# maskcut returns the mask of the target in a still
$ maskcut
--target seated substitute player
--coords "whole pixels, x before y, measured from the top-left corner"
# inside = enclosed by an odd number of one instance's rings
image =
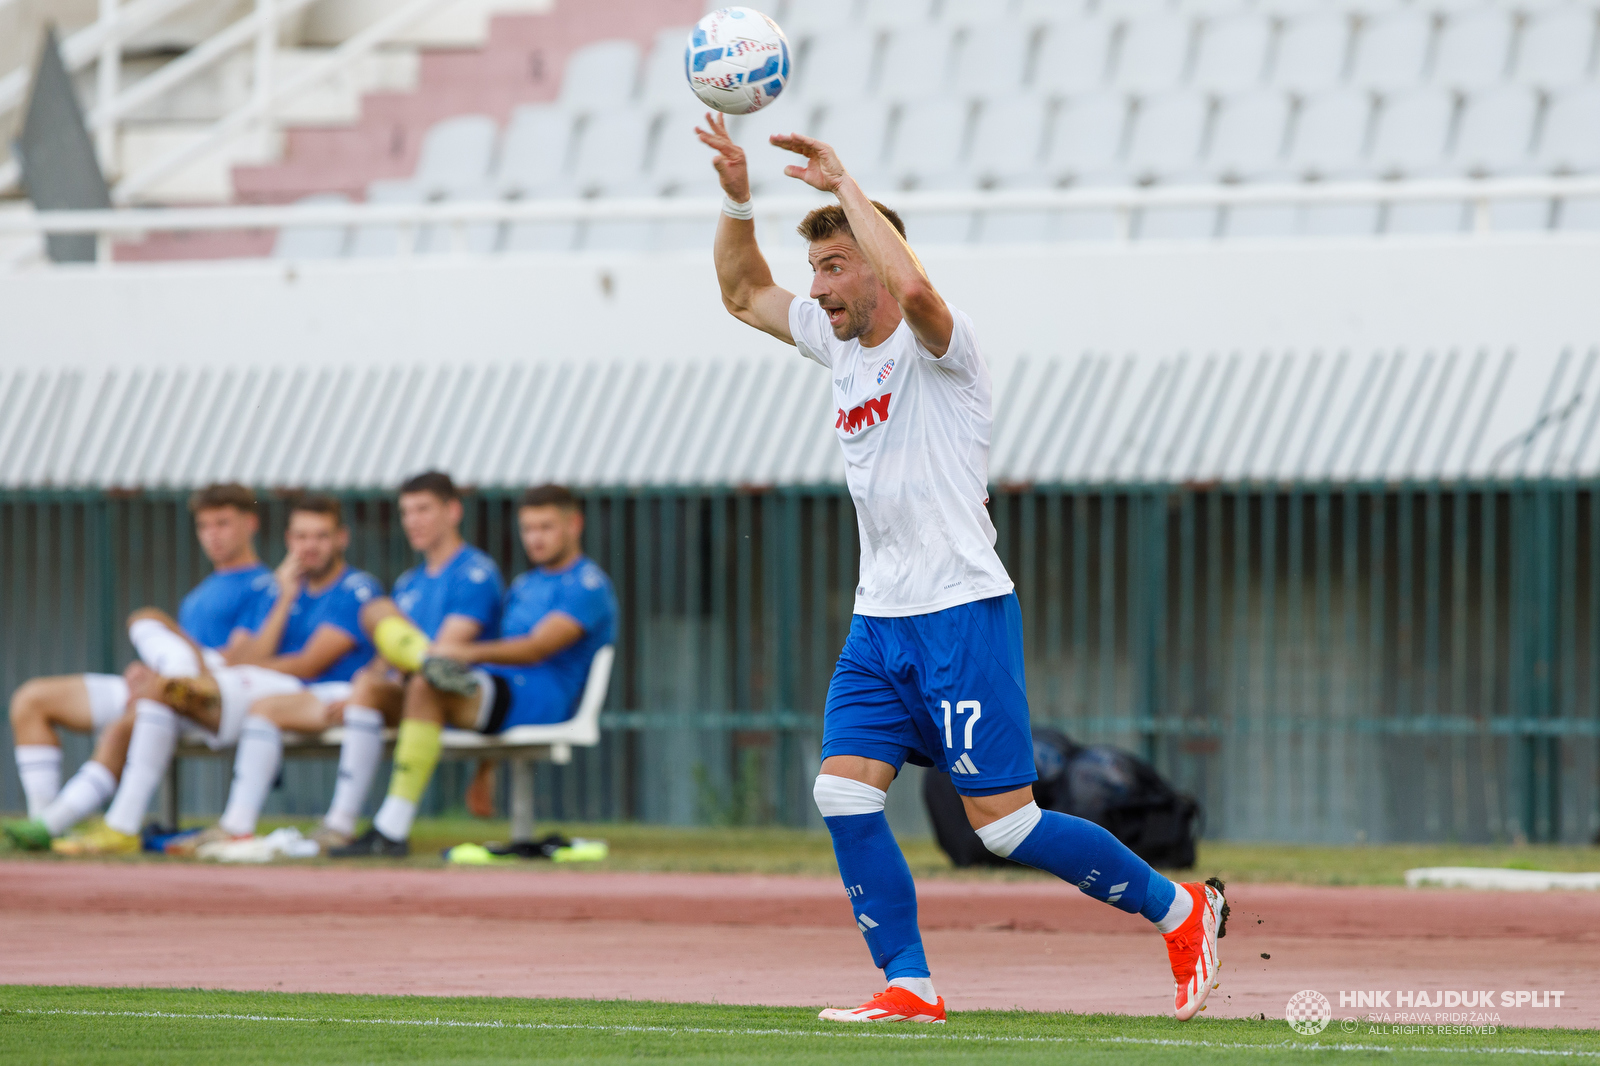
[[[231,646],[224,656],[230,667],[216,672],[219,678],[235,665],[261,666],[302,680],[310,696],[325,705],[347,699],[351,691],[351,678],[373,658],[373,647],[359,620],[362,607],[383,595],[382,585],[372,575],[347,565],[344,554],[350,538],[337,500],[326,495],[304,494],[290,500],[285,538],[287,554],[276,573],[276,591],[250,635]],[[167,854],[190,855],[207,843],[248,838],[254,834],[259,814],[282,766],[283,737],[271,709],[284,704],[284,695],[264,697],[246,711],[236,749],[233,780],[224,812],[216,825],[168,844]]]
[[[354,674],[350,691],[342,703],[317,689],[262,700],[252,706],[251,713],[281,730],[314,733],[342,722],[344,726],[335,791],[321,826],[313,836],[325,853],[333,847],[349,844],[383,751],[382,728],[400,722],[404,692],[401,675],[418,672],[430,642],[466,643],[497,634],[503,585],[498,566],[486,553],[464,542],[459,531],[463,510],[459,492],[448,474],[432,471],[413,476],[400,486],[398,502],[401,524],[411,548],[424,556],[421,564],[403,573],[393,585],[392,598],[377,596],[360,608],[361,631],[369,634],[381,657]]]
[[[866,197],[830,146],[802,135],[773,136],[770,143],[805,157],[784,172],[838,199],[809,213],[799,225],[814,275],[808,299],[777,287],[754,237],[745,152],[729,139],[723,117],[712,115],[698,137],[711,149],[726,198],[713,253],[725,307],[738,319],[782,340],[830,370],[837,414],[835,426],[860,527],[860,578],[851,628],[832,678],[826,702],[821,767],[813,794],[828,827],[858,926],[890,986],[857,1009],[822,1011],[827,1020],[943,1022],[946,1005],[936,994],[917,925],[914,883],[884,815],[886,792],[905,760],[950,771],[974,829],[992,852],[1055,874],[1093,897],[1150,920],[1166,938],[1180,1020],[1194,1016],[1216,983],[1217,946],[1228,915],[1220,881],[1175,886],[1096,823],[1037,807],[1030,789],[1035,775],[1025,687],[1020,611],[1013,585],[993,548],[996,533],[986,509],[992,400],[990,376],[969,317],[947,306],[908,245],[898,215]]]
[[[563,722],[576,712],[595,652],[614,641],[617,606],[610,577],[581,551],[583,516],[577,500],[564,486],[545,485],[525,491],[518,508],[519,533],[532,568],[515,579],[506,594],[499,639],[469,642],[440,639],[434,643],[421,671],[408,681],[388,794],[367,832],[348,846],[331,850],[333,856],[405,855],[416,806],[438,762],[444,725],[494,734],[515,726]]]
[[[5,826],[8,837],[21,848],[46,848],[55,837],[97,810],[116,792],[135,724],[136,708],[130,698],[130,682],[142,683],[150,672],[194,673],[188,651],[165,638],[170,628],[161,613],[147,609],[135,612],[129,622],[130,641],[141,656],[123,676],[96,673],[33,679],[20,686],[11,700],[10,716],[17,763],[30,819]],[[221,649],[242,639],[273,584],[272,573],[258,559],[253,544],[259,523],[255,493],[240,484],[214,484],[194,492],[189,501],[197,538],[214,571],[183,598],[177,624],[203,649]],[[99,733],[94,754],[63,787],[60,782],[61,751],[57,729]],[[145,812],[117,811],[118,824],[136,824]],[[144,710],[159,715],[161,709],[151,705]],[[175,661],[163,658],[168,651],[177,656]]]

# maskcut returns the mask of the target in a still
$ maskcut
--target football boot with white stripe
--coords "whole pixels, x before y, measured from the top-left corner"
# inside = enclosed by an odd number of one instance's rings
[[[1187,1021],[1204,1009],[1207,996],[1220,984],[1217,940],[1224,936],[1229,909],[1223,893],[1224,883],[1214,876],[1202,884],[1186,883],[1178,885],[1179,890],[1190,892],[1194,908],[1179,928],[1165,935],[1172,972],[1175,982],[1175,1014],[1179,1021]]]
[[[822,1020],[845,1022],[915,1022],[941,1024],[946,1022],[945,1000],[940,996],[935,1004],[926,1002],[908,990],[897,986],[890,986],[883,992],[875,994],[871,1000],[854,1009],[828,1008],[817,1015]]]

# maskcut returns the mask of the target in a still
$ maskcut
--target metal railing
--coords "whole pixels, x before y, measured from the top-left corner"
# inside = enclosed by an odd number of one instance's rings
[[[456,0],[408,0],[289,78],[278,81],[274,71],[279,26],[314,0],[256,0],[253,11],[128,87],[121,87],[121,50],[127,40],[158,25],[195,0],[100,0],[99,19],[60,43],[66,69],[74,72],[96,64],[96,102],[85,121],[94,138],[102,169],[112,176],[121,173],[116,151],[118,126],[132,111],[181,86],[240,48],[253,45],[251,97],[192,138],[116,181],[112,189],[113,201],[123,204],[210,151],[250,130],[298,93],[337,74],[368,52]],[[18,106],[24,99],[32,72],[26,65],[0,77],[0,115]],[[0,194],[14,187],[21,174],[15,158],[0,164]]]
[[[1212,837],[1293,841],[1592,839],[1600,820],[1600,482],[1509,480],[1483,483],[994,486],[991,500],[1000,552],[1019,589],[1033,720],[1088,742],[1110,742],[1140,752],[1204,804]],[[807,824],[826,685],[849,624],[858,554],[854,509],[843,491],[826,489],[588,491],[586,549],[614,578],[621,607],[619,654],[599,746],[539,775],[542,817]],[[121,621],[135,605],[173,606],[204,569],[178,494],[0,493],[0,689],[34,674],[117,669],[129,656]],[[388,581],[412,562],[387,494],[346,493],[352,561]],[[523,568],[510,491],[484,491],[470,498],[466,531],[511,573]],[[277,808],[312,814],[327,801],[331,769],[309,759],[289,771]],[[218,810],[226,787],[226,765],[210,759],[185,774],[189,810]],[[270,501],[261,542],[270,560],[282,553],[283,501]],[[9,759],[0,764],[0,809],[20,802]],[[445,778],[429,796],[430,809],[455,804],[461,782]]]
[[[0,216],[0,234],[97,234],[100,263],[111,263],[113,241],[156,233],[302,229],[374,226],[399,227],[399,254],[414,251],[418,234],[430,227],[449,228],[455,249],[464,250],[469,226],[516,223],[711,220],[720,212],[721,199],[704,197],[454,201],[413,204],[320,204],[186,208],[141,208],[100,211],[16,212]],[[1504,201],[1592,199],[1600,196],[1600,177],[1543,177],[1519,179],[1121,187],[902,193],[894,201],[901,213],[1114,212],[1119,239],[1130,240],[1134,215],[1141,211],[1193,207],[1231,208],[1278,205],[1389,204],[1450,201],[1473,205],[1473,236],[1493,232],[1491,206]],[[816,195],[756,197],[754,211],[763,220],[792,219],[822,202]]]

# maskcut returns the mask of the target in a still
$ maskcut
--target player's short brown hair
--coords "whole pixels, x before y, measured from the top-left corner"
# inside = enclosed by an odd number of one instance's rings
[[[577,512],[581,510],[581,501],[571,490],[564,486],[555,484],[545,484],[526,489],[519,500],[519,508],[553,506],[568,512]]]
[[[405,480],[399,488],[399,495],[427,492],[433,495],[442,502],[458,501],[462,496],[450,475],[441,471],[431,470],[413,476]]]
[[[290,498],[288,505],[288,517],[301,512],[323,515],[331,518],[336,529],[343,527],[342,507],[337,499],[329,495],[313,493],[299,493]]]
[[[193,515],[205,510],[229,508],[253,515],[257,513],[257,498],[252,490],[239,482],[209,484],[192,493],[188,502],[189,510]]]
[[[815,208],[805,216],[797,228],[797,233],[808,242],[820,241],[841,232],[855,239],[843,207],[837,204]],[[906,235],[905,225],[899,215],[892,209],[877,201],[870,201],[880,214],[889,222],[903,239]]]

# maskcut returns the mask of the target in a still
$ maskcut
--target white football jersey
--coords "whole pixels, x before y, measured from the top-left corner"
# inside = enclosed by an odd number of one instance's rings
[[[992,409],[992,383],[969,317],[952,307],[954,328],[948,352],[937,358],[921,345],[906,322],[876,348],[835,338],[826,315],[814,300],[797,296],[789,310],[789,327],[800,353],[832,371],[836,434],[845,457],[847,481],[857,513],[861,552],[855,614],[889,617],[925,614],[1012,592],[1012,583],[994,549],[997,534],[986,509]]]

